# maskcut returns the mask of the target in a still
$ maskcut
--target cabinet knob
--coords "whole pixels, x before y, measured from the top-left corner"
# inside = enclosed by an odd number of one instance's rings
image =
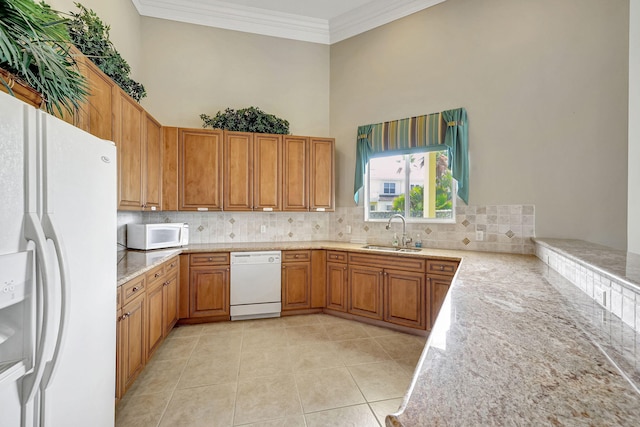
[[[444,269],[444,265],[440,265],[440,271],[443,271]]]
[[[156,272],[154,275],[154,278],[157,278],[161,276],[161,273],[160,272]]]
[[[139,289],[140,288],[136,286],[132,288],[132,293],[134,293],[138,291]]]
[[[128,312],[122,315],[120,320],[124,320],[130,316],[131,314],[131,312]]]
[[[171,263],[170,266],[172,268],[176,266],[176,264],[175,263]]]
[[[294,257],[297,258],[300,256],[297,254],[296,253]]]
[[[210,257],[209,256],[208,261],[212,262],[210,261],[213,261],[213,259],[214,258]]]
[[[167,281],[163,283],[163,286],[168,286],[170,283],[170,281]]]

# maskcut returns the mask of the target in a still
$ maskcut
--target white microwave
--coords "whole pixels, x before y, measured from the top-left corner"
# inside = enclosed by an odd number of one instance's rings
[[[157,224],[127,224],[127,247],[131,249],[150,250],[155,249],[176,247],[188,245],[189,239],[189,225],[185,223],[159,223]]]

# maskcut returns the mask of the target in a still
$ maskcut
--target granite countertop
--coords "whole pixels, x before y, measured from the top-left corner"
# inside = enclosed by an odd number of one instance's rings
[[[628,328],[623,330],[633,338],[626,344],[627,357],[637,363],[625,365],[633,372],[623,372],[619,368],[625,364],[616,364],[599,344],[597,335],[584,324],[588,320],[606,322],[612,320],[598,305],[570,283],[533,256],[509,255],[470,252],[466,253],[415,370],[413,381],[398,412],[387,417],[387,426],[462,425],[608,425],[640,425],[640,397],[637,380],[638,376],[636,345],[640,337]]]
[[[636,354],[640,355],[640,336],[600,308],[596,303],[534,256],[428,249],[416,254],[389,254],[395,256],[419,256],[463,260],[416,368],[412,383],[398,411],[387,417],[386,426],[472,425],[640,425],[640,368]],[[144,252],[126,251],[118,268],[119,284],[182,252],[289,249],[328,249],[383,253],[361,248],[362,244],[331,242],[261,243],[196,245],[170,250]],[[603,322],[619,328],[626,337],[613,357],[608,346],[602,345],[604,338],[588,326],[589,322]]]
[[[551,249],[587,267],[597,270],[606,275],[619,281],[622,281],[640,291],[640,254],[617,250],[604,246],[580,240],[541,238],[533,239],[536,243]]]
[[[303,241],[299,242],[252,242],[227,244],[194,244],[178,248],[146,251],[132,250],[121,250],[118,255],[117,286],[121,285],[156,266],[174,256],[184,253],[247,251],[288,250],[317,249],[342,250],[355,251],[372,254],[382,254],[406,257],[424,257],[455,260],[459,260],[462,252],[423,248],[420,252],[400,253],[363,249],[364,244],[327,241]]]

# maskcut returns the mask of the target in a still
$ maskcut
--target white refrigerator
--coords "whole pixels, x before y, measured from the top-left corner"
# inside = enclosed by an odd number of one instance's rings
[[[116,324],[116,148],[112,142],[101,140],[0,91],[0,427],[114,426]]]

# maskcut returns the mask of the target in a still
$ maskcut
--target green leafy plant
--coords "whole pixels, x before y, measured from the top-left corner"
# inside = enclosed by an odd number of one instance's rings
[[[266,113],[256,107],[251,106],[247,108],[236,110],[228,108],[223,112],[219,111],[213,118],[205,114],[201,114],[200,118],[204,121],[203,128],[210,127],[216,129],[221,129],[235,131],[260,133],[283,134],[289,134],[289,122],[274,115]]]
[[[109,38],[110,26],[106,25],[93,10],[87,8],[79,3],[74,3],[80,12],[70,12],[71,18],[67,23],[68,30],[74,45],[127,93],[138,102],[147,95],[143,85],[130,78],[130,66],[115,48]]]
[[[62,116],[64,110],[72,113],[80,109],[80,104],[86,100],[88,89],[86,80],[79,71],[76,63],[70,51],[70,39],[64,21],[46,3],[36,3],[32,0],[1,0],[0,5],[0,67],[17,77],[42,95],[45,109],[51,113],[58,112]],[[9,93],[13,94],[9,82],[0,76],[0,83],[8,89]]]

